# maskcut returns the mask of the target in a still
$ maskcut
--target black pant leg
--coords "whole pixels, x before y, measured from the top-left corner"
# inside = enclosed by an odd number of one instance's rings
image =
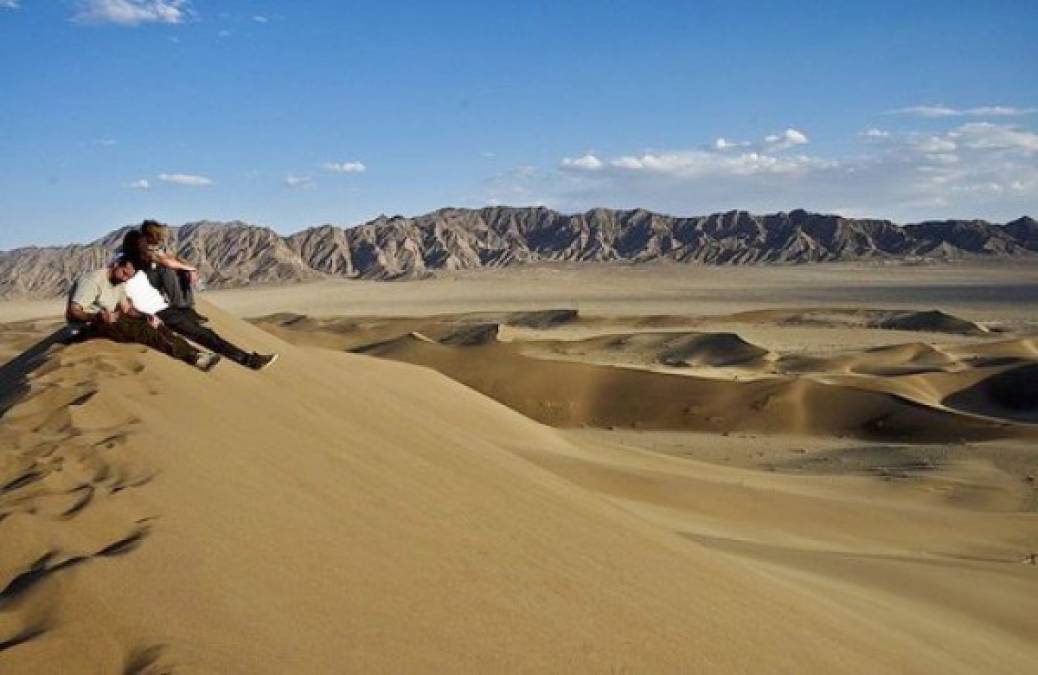
[[[210,329],[200,324],[186,310],[171,307],[165,310],[160,311],[157,315],[171,330],[215,352],[233,360],[243,365],[249,357],[248,353],[226,340]]]
[[[180,303],[173,306],[180,307],[189,308],[193,307],[195,303],[194,296],[194,290],[192,287],[190,273],[181,270],[176,272],[178,290],[180,295]]]

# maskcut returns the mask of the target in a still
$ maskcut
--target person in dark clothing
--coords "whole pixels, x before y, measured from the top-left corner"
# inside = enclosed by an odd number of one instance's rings
[[[137,269],[144,272],[152,286],[162,293],[171,308],[186,309],[198,321],[203,323],[209,320],[194,309],[194,296],[191,279],[188,272],[175,270],[156,262],[156,246],[152,244],[143,231],[145,227],[157,238],[163,235],[154,234],[156,227],[163,227],[155,221],[145,220],[140,229],[128,230],[124,236],[120,252],[133,260]]]
[[[172,307],[155,287],[151,285],[146,275],[142,272],[138,272],[125,282],[125,294],[135,310],[155,320],[165,328],[173,331],[193,341],[246,367],[256,370],[260,370],[270,365],[278,358],[278,354],[268,354],[248,353],[225,339],[209,328],[202,325],[193,309]]]
[[[143,240],[139,245],[151,264],[144,268],[151,283],[165,295],[172,308],[194,308],[194,289],[198,283],[198,273],[196,268],[173,254],[167,249],[168,235],[168,226],[153,220],[144,220],[140,227],[140,232]]]
[[[278,354],[260,354],[255,352],[249,353],[223,338],[214,331],[203,325],[196,319],[193,311],[189,309],[170,307],[159,311],[155,314],[169,329],[209,349],[230,359],[239,364],[254,370],[260,370],[270,365],[278,358]]]
[[[199,350],[158,322],[134,309],[126,294],[125,283],[138,273],[130,257],[120,257],[108,267],[81,275],[74,283],[70,291],[66,311],[66,320],[75,331],[77,339],[103,338],[125,343],[129,342],[143,344],[206,371],[210,370],[221,360],[218,355]]]

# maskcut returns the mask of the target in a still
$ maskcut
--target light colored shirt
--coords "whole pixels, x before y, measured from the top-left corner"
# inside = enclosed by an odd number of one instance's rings
[[[137,271],[135,275],[125,283],[126,295],[137,311],[146,314],[153,315],[165,309],[169,306],[160,292],[152,286],[145,272]]]
[[[127,298],[125,289],[123,284],[112,284],[110,280],[110,269],[105,268],[85,273],[76,279],[69,293],[69,302],[79,305],[87,312],[92,314],[97,313],[104,309],[111,311],[117,311],[121,302]]]

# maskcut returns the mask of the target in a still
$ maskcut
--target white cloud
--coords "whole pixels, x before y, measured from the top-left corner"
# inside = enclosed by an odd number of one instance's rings
[[[604,163],[593,154],[589,153],[576,158],[564,157],[561,161],[561,166],[565,168],[591,171],[601,169]]]
[[[223,38],[228,37],[232,34],[230,30],[228,30],[224,29],[217,32],[218,37]]]
[[[971,149],[1017,150],[1030,154],[1038,153],[1038,134],[1027,130],[983,122],[966,124],[950,132],[948,136],[959,141],[963,145]]]
[[[678,214],[700,214],[739,208],[765,213],[802,207],[812,210],[891,218],[902,223],[931,218],[976,216],[1001,222],[1038,209],[1038,130],[1016,125],[965,120],[943,131],[866,130],[856,133],[858,144],[839,156],[822,156],[787,147],[808,134],[776,134],[747,146],[733,147],[733,141],[707,143],[698,147],[603,156],[599,154],[564,157],[554,168],[505,172],[485,182],[485,200],[513,204],[540,201],[565,211],[579,211],[598,206],[625,208],[643,207]]]
[[[131,189],[138,190],[149,190],[151,186],[149,181],[146,179],[138,179],[140,180],[133,181],[127,184],[126,187]]]
[[[959,115],[960,111],[941,105],[935,105],[925,106],[924,105],[901,108],[889,111],[885,114],[900,114],[931,118],[948,117]]]
[[[96,24],[111,23],[128,26],[134,26],[147,23],[181,24],[191,15],[189,0],[77,0],[78,11],[72,19],[77,22]]]
[[[110,138],[99,138],[91,140],[91,144],[93,145],[110,147],[111,146],[117,145],[117,140]]]
[[[327,171],[335,173],[364,173],[367,169],[366,165],[358,161],[350,161],[346,162],[327,162],[321,165],[321,168]]]
[[[252,20],[258,23],[268,23],[269,19],[265,16],[260,15],[256,15],[252,17]]]
[[[184,186],[202,187],[212,185],[213,181],[207,177],[199,175],[187,174],[169,174],[163,173],[158,176],[159,180],[169,183]]]
[[[778,155],[759,152],[727,153],[723,151],[688,150],[657,153],[653,152],[638,155],[625,155],[604,162],[592,154],[577,158],[565,158],[560,162],[561,169],[572,172],[597,172],[606,170],[615,173],[642,173],[681,179],[689,179],[710,176],[746,176],[764,173],[779,174],[831,167],[834,163],[820,158],[803,155]]]
[[[713,147],[717,150],[725,150],[740,147],[745,147],[750,144],[747,142],[731,141],[719,136],[714,142]]]
[[[284,184],[291,189],[300,190],[307,190],[314,189],[315,185],[310,177],[292,174],[288,174],[284,179]]]
[[[19,0],[0,0],[0,8],[9,9],[19,9]]]
[[[808,138],[804,133],[792,128],[788,128],[780,134],[773,134],[765,137],[765,144],[772,149],[783,149],[799,145],[808,143]]]
[[[1021,108],[1009,106],[984,106],[962,109],[958,109],[940,104],[934,105],[920,105],[890,110],[885,114],[900,114],[926,118],[941,118],[966,116],[981,117],[996,117],[1021,116],[1038,112],[1038,108]]]

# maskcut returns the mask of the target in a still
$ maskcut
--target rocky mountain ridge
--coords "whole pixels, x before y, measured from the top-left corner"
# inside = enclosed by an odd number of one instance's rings
[[[952,259],[966,257],[1010,257],[1038,255],[1038,222],[1026,216],[1002,225],[980,220],[930,221],[900,226],[888,220],[854,219],[797,210],[760,216],[739,210],[699,217],[674,217],[643,210],[590,209],[587,213],[567,215],[542,207],[491,207],[480,209],[447,208],[413,218],[384,216],[350,229],[325,224],[284,237],[268,228],[237,221],[221,223],[202,221],[171,228],[176,251],[197,265],[210,287],[217,288],[340,277],[383,280],[424,277],[437,271],[497,267],[540,261],[614,261],[639,262],[663,259],[679,262],[718,264],[800,263],[870,259]],[[0,298],[60,296],[79,273],[102,265],[116,252],[125,227],[88,244],[22,248],[0,253]]]

